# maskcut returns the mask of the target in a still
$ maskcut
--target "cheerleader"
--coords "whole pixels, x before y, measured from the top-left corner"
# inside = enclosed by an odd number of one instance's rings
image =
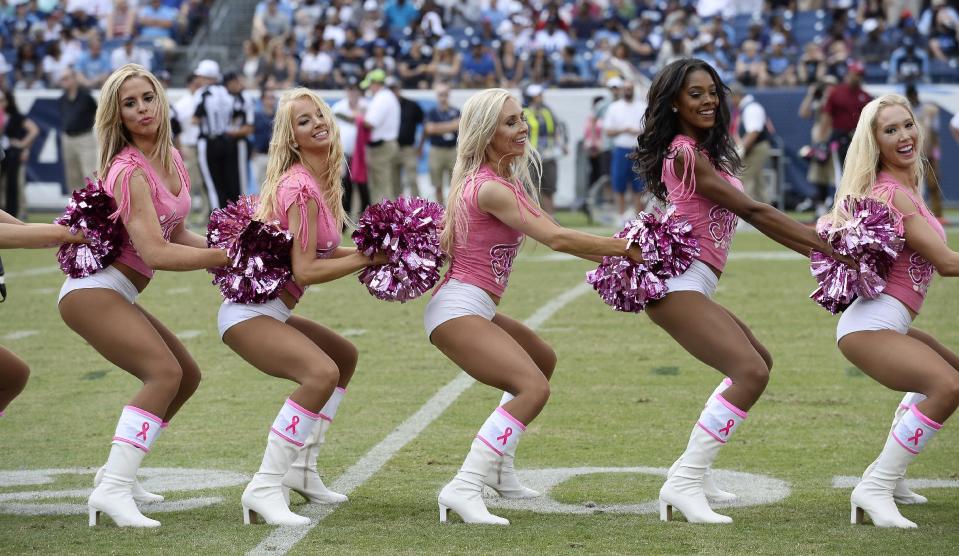
[[[41,248],[54,247],[64,243],[81,243],[85,241],[82,234],[72,234],[67,227],[51,224],[26,224],[0,209],[0,249],[13,248]],[[4,417],[6,406],[25,388],[29,375],[29,366],[12,352],[0,345],[0,417]],[[0,264],[0,287],[4,287],[2,262]],[[6,298],[5,288],[0,294],[0,302]]]
[[[505,89],[488,89],[468,99],[463,109],[444,229],[441,236],[442,248],[452,256],[452,264],[425,311],[424,322],[429,341],[474,379],[505,392],[499,406],[481,427],[459,472],[439,493],[440,521],[446,522],[449,509],[457,513],[465,522],[508,525],[508,520],[489,513],[481,497],[485,485],[507,498],[529,498],[540,494],[519,484],[513,469],[516,448],[525,428],[541,412],[549,397],[549,380],[557,360],[552,348],[525,325],[497,311],[497,306],[506,288],[513,262],[526,235],[553,249],[600,262],[602,256],[632,256],[636,261],[642,258],[635,246],[627,253],[626,240],[594,236],[560,227],[540,209],[529,167],[540,168],[539,158],[528,142],[529,128],[519,102]]]
[[[696,59],[682,59],[668,65],[657,74],[650,88],[643,135],[639,136],[635,157],[648,186],[657,198],[676,207],[676,214],[690,221],[702,252],[685,273],[667,281],[669,294],[645,307],[649,317],[693,356],[727,376],[709,398],[692,432],[685,451],[670,469],[660,493],[661,520],[669,521],[674,508],[682,512],[690,523],[731,523],[732,519],[711,510],[708,500],[727,503],[737,497],[721,490],[705,477],[722,446],[730,439],[766,387],[772,363],[771,355],[739,318],[712,300],[740,217],[777,242],[807,256],[814,249],[832,254],[832,250],[812,229],[798,223],[771,206],[748,198],[737,175],[742,165],[729,134],[728,89],[710,64]]]
[[[109,515],[118,526],[158,527],[160,523],[141,514],[136,504],[162,500],[161,496],[144,491],[136,481],[136,473],[145,454],[200,383],[200,369],[175,335],[135,301],[157,270],[188,271],[225,265],[229,261],[224,250],[206,248],[206,239],[185,229],[184,219],[190,212],[190,185],[187,171],[171,140],[169,108],[164,89],[154,75],[140,65],[128,64],[113,72],[104,84],[95,120],[99,148],[98,169],[106,193],[114,198],[117,208],[110,218],[122,221],[127,237],[115,263],[86,278],[68,278],[59,293],[59,311],[64,322],[110,362],[141,380],[144,385],[122,410],[106,463],[95,476],[95,488],[88,500],[90,526],[98,524],[101,512]]]
[[[875,299],[857,298],[840,318],[837,330],[838,348],[849,361],[879,383],[893,390],[907,391],[878,459],[869,466],[851,496],[851,523],[862,523],[866,512],[877,527],[916,528],[916,524],[900,514],[895,502],[917,503],[916,497],[902,483],[907,467],[925,447],[959,405],[959,357],[930,335],[910,326],[920,310],[935,271],[944,276],[959,276],[959,254],[947,247],[944,229],[926,206],[919,191],[926,163],[922,158],[924,136],[906,97],[890,94],[871,101],[863,110],[850,146],[833,210],[827,217],[835,226],[849,218],[839,208],[845,198],[873,197],[884,202],[901,221],[905,245],[890,269],[884,291]]]
[[[346,216],[341,203],[342,189],[340,174],[344,159],[338,128],[331,110],[318,94],[302,87],[284,93],[279,102],[268,152],[267,170],[255,219],[266,222],[277,221],[280,228],[291,232],[293,239],[291,254],[293,278],[276,300],[258,304],[224,302],[218,314],[218,326],[222,341],[249,363],[268,375],[293,381],[299,385],[281,407],[270,430],[261,466],[242,494],[244,524],[254,523],[258,515],[269,524],[293,526],[310,524],[310,519],[289,511],[288,492],[294,489],[311,502],[334,503],[346,501],[346,496],[328,490],[316,471],[316,458],[355,369],[358,356],[355,346],[334,331],[292,312],[308,285],[328,282],[353,273],[372,264],[386,263],[386,256],[371,260],[355,249],[339,247]]]

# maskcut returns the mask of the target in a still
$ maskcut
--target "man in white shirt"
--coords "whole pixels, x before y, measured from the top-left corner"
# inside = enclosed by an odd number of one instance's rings
[[[641,178],[633,170],[633,160],[629,158],[637,145],[637,139],[643,128],[643,117],[648,104],[635,94],[635,84],[627,80],[622,86],[621,98],[612,102],[606,109],[602,124],[606,134],[612,141],[612,154],[610,168],[611,183],[615,197],[617,213],[625,220],[643,210],[644,206],[643,192],[645,185]],[[631,190],[635,214],[627,214],[626,209],[626,190]],[[609,86],[619,85],[618,81]]]
[[[196,76],[191,74],[187,79],[186,88],[186,93],[173,104],[173,113],[180,125],[181,131],[178,137],[179,145],[179,150],[189,174],[193,195],[199,199],[199,205],[196,212],[205,220],[211,209],[209,197],[203,183],[203,178],[200,170],[197,152],[197,144],[199,136],[199,128],[194,121],[194,115],[196,111],[196,99],[194,95],[200,87],[199,80]]]
[[[746,193],[754,200],[765,203],[770,201],[762,183],[762,171],[770,157],[770,142],[771,136],[768,129],[766,112],[762,106],[738,84],[732,84],[730,97],[735,109],[732,125],[743,162],[742,182]]]
[[[370,203],[370,195],[366,182],[355,181],[350,169],[357,149],[357,140],[358,132],[356,124],[356,118],[365,112],[367,104],[354,77],[349,79],[345,87],[347,96],[335,103],[331,108],[339,127],[341,141],[345,157],[345,165],[342,178],[343,190],[343,206],[347,214],[351,214],[353,206],[353,192],[355,188],[360,195],[361,204],[359,210],[360,214]]]
[[[131,63],[139,64],[149,70],[152,69],[152,53],[135,45],[135,39],[130,38],[121,46],[113,50],[111,54],[111,65],[114,70],[126,64]]]
[[[397,176],[392,169],[396,159],[399,155],[398,138],[400,126],[400,104],[395,94],[384,85],[386,74],[382,69],[375,69],[369,73],[359,87],[368,91],[370,99],[363,124],[371,133],[367,151],[368,183],[372,202],[376,203],[389,198],[393,191],[399,190],[400,184],[395,182]]]

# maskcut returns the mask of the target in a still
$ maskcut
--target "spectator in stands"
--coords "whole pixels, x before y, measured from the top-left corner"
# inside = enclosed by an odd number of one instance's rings
[[[96,17],[87,11],[87,6],[85,2],[73,2],[67,4],[67,14],[64,22],[64,26],[72,31],[75,36],[88,40],[92,37],[98,35],[98,21]]]
[[[947,5],[947,0],[932,0],[922,12],[917,23],[917,28],[920,34],[928,36],[932,30],[935,17],[940,8],[944,8],[954,19],[959,19],[959,11],[957,11],[956,6]]]
[[[267,56],[264,63],[259,66],[259,82],[268,82],[277,89],[287,89],[293,86],[297,73],[296,61],[288,52],[282,38],[277,38],[270,41],[267,47]]]
[[[324,49],[324,44],[332,45],[331,41],[324,42],[319,39],[314,39],[307,50],[303,55],[299,66],[300,72],[299,81],[302,85],[314,89],[327,89],[333,87],[333,66],[334,60],[331,54]]]
[[[197,144],[199,136],[199,129],[194,119],[196,108],[195,92],[200,88],[200,80],[192,73],[187,79],[185,86],[186,93],[175,102],[172,107],[173,116],[179,124],[180,130],[178,145],[184,164],[189,174],[191,186],[190,191],[197,203],[191,203],[194,207],[195,221],[204,225],[211,210],[210,201],[206,190],[203,186],[203,177],[200,169],[197,151]]]
[[[337,83],[342,85],[350,78],[355,78],[358,83],[364,72],[364,63],[367,55],[366,51],[361,42],[357,38],[355,29],[351,28],[346,28],[346,38],[339,52],[339,56],[334,71],[334,78]]]
[[[372,202],[376,203],[388,198],[401,187],[394,182],[395,174],[393,166],[399,151],[397,140],[401,121],[400,104],[396,96],[384,83],[387,76],[383,70],[377,69],[370,72],[359,86],[368,92],[370,97],[363,124],[370,132],[370,139],[367,150],[368,181]]]
[[[675,27],[674,30],[668,34],[668,39],[663,41],[657,57],[655,67],[661,68],[678,59],[688,57],[691,52],[685,36],[685,31]],[[632,76],[624,74],[624,79],[636,79],[635,75]],[[614,45],[614,54],[616,48]]]
[[[838,143],[838,158],[833,161],[842,169],[851,138],[854,132],[863,108],[872,98],[862,87],[864,68],[857,60],[849,60],[848,69],[844,80],[833,88],[830,92],[823,110],[823,126],[830,131],[830,144],[834,141]]]
[[[408,53],[401,60],[398,65],[398,73],[402,82],[403,87],[409,89],[428,89],[432,85],[433,75],[431,60],[432,50],[429,46],[418,40],[412,43]]]
[[[397,141],[399,152],[393,163],[394,176],[392,182],[398,188],[393,191],[391,197],[395,198],[404,195],[419,195],[417,179],[419,162],[422,157],[426,137],[424,133],[419,133],[421,127],[424,123],[424,112],[417,102],[403,96],[399,80],[393,76],[387,76],[384,85],[393,92],[400,104],[400,123]]]
[[[258,191],[266,176],[268,157],[267,157],[278,100],[277,92],[269,86],[264,86],[261,90],[260,100],[257,104],[254,115],[252,149],[252,189]]]
[[[128,38],[123,45],[113,50],[111,54],[111,64],[113,71],[126,64],[131,63],[138,64],[148,69],[152,67],[153,56],[151,52],[136,46],[134,38]]]
[[[110,58],[108,54],[102,49],[102,43],[98,35],[93,35],[88,42],[88,49],[82,53],[77,63],[78,74],[78,78],[83,86],[89,88],[99,88],[104,82],[112,70]]]
[[[516,47],[513,41],[505,40],[501,42],[499,49],[499,61],[501,76],[500,86],[507,89],[517,88],[523,81],[525,77],[526,61],[526,57],[517,53]]]
[[[361,164],[357,157],[365,157],[365,145],[360,140],[358,120],[365,113],[367,104],[359,88],[357,80],[350,78],[345,85],[347,96],[336,103],[331,108],[332,112],[337,119],[346,162],[342,177],[343,191],[343,207],[347,214],[351,214],[353,205],[354,189],[359,193],[361,204],[359,210],[360,214],[370,203],[370,193],[367,185],[366,168],[365,161]],[[358,171],[352,171],[355,166]]]
[[[386,24],[389,28],[391,32],[404,32],[405,29],[412,26],[419,19],[419,11],[413,4],[413,2],[406,0],[389,0],[383,12]]]
[[[827,53],[825,73],[834,77],[840,82],[844,81],[849,68],[850,53],[846,43],[842,41],[835,41],[828,46]]]
[[[421,5],[420,12],[419,21],[416,26],[424,38],[431,40],[444,36],[446,33],[441,13],[442,9],[436,4],[435,0],[427,0]]]
[[[38,22],[33,25],[30,30],[30,34],[37,39],[37,42],[41,44],[50,43],[59,40],[63,27],[60,21],[63,15],[61,10],[57,9],[48,13]]]
[[[47,53],[44,57],[42,63],[43,73],[47,87],[54,87],[59,83],[64,71],[74,63],[74,60],[62,53],[60,42],[55,41],[49,44],[47,48]]]
[[[651,70],[654,66],[658,55],[658,50],[654,45],[654,39],[652,35],[653,28],[649,19],[642,19],[635,25],[631,25],[629,31],[621,34],[621,40],[628,48],[633,59],[637,60],[637,66],[641,69]]]
[[[528,61],[528,82],[547,84],[551,83],[554,76],[553,65],[550,57],[545,50],[540,49],[532,51],[531,55]]]
[[[779,35],[774,35],[771,41],[771,51],[764,56],[764,63],[761,67],[759,79],[759,85],[767,87],[790,87],[795,86],[797,81],[796,77],[795,68],[790,57],[785,51],[786,46],[783,38]]]
[[[767,204],[770,200],[765,189],[762,178],[762,171],[770,157],[770,136],[767,115],[765,109],[751,94],[747,94],[742,84],[735,83],[730,86],[730,99],[733,111],[731,126],[743,163],[743,171],[741,178],[745,191],[753,200]]]
[[[257,43],[251,39],[248,39],[243,42],[244,61],[242,67],[242,72],[246,81],[245,87],[249,89],[254,89],[259,87],[259,68],[263,62],[260,53],[260,49]]]
[[[590,73],[587,63],[581,57],[577,55],[576,47],[572,46],[567,46],[562,51],[561,57],[554,66],[554,76],[553,81],[555,85],[561,88],[570,88],[583,87],[596,81]]]
[[[333,8],[329,8],[322,36],[323,40],[332,40],[336,48],[340,48],[347,39],[347,34],[346,29],[339,15],[339,11]]]
[[[383,70],[386,74],[391,75],[396,72],[396,62],[394,58],[387,53],[388,43],[383,39],[378,38],[373,42],[371,55],[365,60],[364,69],[368,72],[377,69]]]
[[[735,65],[735,72],[736,80],[744,86],[754,86],[758,85],[764,70],[764,62],[760,50],[760,44],[753,40],[746,40],[741,46],[741,51],[737,58]]]
[[[262,45],[269,40],[284,39],[292,30],[292,8],[287,4],[278,0],[264,0],[257,5],[253,21],[252,38]]]
[[[542,162],[542,174],[540,182],[541,203],[544,210],[551,214],[554,210],[553,196],[557,190],[558,174],[558,159],[568,153],[566,126],[553,110],[544,104],[543,96],[544,90],[543,86],[538,84],[531,84],[525,89],[526,106],[523,110],[529,129],[528,139],[530,146],[538,151]]]
[[[496,58],[483,44],[479,38],[473,38],[470,43],[470,49],[462,58],[462,79],[461,86],[465,88],[486,88],[495,87],[501,72]]]
[[[546,21],[545,26],[534,34],[534,48],[544,50],[549,53],[561,51],[562,49],[571,44],[571,40],[567,32],[562,29],[559,24],[560,21],[558,17],[552,17]]]
[[[626,80],[622,87],[622,97],[609,105],[602,120],[602,127],[607,137],[612,139],[612,151],[610,161],[610,178],[616,204],[616,213],[623,222],[643,210],[645,203],[642,193],[645,185],[633,170],[633,163],[631,155],[636,148],[637,140],[643,129],[643,119],[647,104],[641,95],[635,95],[635,82]],[[626,193],[631,193],[633,204],[633,214],[626,211]]]
[[[891,45],[887,42],[884,31],[884,27],[881,21],[876,19],[866,19],[862,25],[862,33],[856,41],[854,52],[855,56],[867,65],[877,65],[887,61],[892,51]]]
[[[178,38],[178,43],[182,45],[188,44],[202,25],[208,20],[211,7],[213,0],[184,0],[181,5],[178,15],[177,24],[178,30],[177,34]]]
[[[959,18],[954,10],[949,10],[947,6],[941,5],[933,11],[933,24],[930,32],[928,44],[929,52],[938,60],[942,62],[949,62],[959,58]]]
[[[822,50],[818,44],[814,42],[810,42],[805,45],[803,54],[798,61],[797,68],[798,80],[799,84],[814,84],[821,81],[825,77],[827,68],[826,60]]]
[[[59,84],[63,90],[63,94],[58,100],[63,160],[67,187],[76,190],[85,187],[84,177],[92,175],[97,166],[97,146],[93,131],[94,118],[98,105],[88,90],[81,85],[73,68],[67,67],[61,74]]]
[[[924,168],[924,180],[930,203],[930,208],[933,214],[941,220],[943,216],[943,196],[940,184],[939,174],[940,146],[940,118],[938,105],[933,102],[922,102],[919,97],[918,91],[915,85],[911,83],[905,87],[905,95],[911,106],[914,114],[923,133],[923,155],[927,162]]]
[[[108,12],[105,17],[104,27],[107,39],[127,39],[133,36],[135,32],[136,13],[135,6],[131,6],[130,0],[115,0],[112,11]]]
[[[435,198],[438,203],[444,204],[444,189],[448,187],[456,157],[456,148],[460,115],[460,110],[449,103],[450,89],[447,84],[438,84],[434,89],[437,99],[437,105],[425,114],[425,122],[424,135],[429,138],[430,144],[428,164],[431,182],[435,192]]]
[[[162,0],[149,0],[149,2],[142,6],[137,13],[137,25],[139,29],[139,39],[152,41],[155,46],[163,50],[170,50],[176,46],[174,39],[173,32],[178,16],[177,10],[169,6],[163,4]]]
[[[37,57],[36,51],[32,42],[24,42],[17,49],[16,61],[14,65],[15,73],[15,87],[18,89],[34,89],[43,88],[44,84],[42,63]]]
[[[3,210],[25,221],[27,210],[24,193],[24,174],[21,170],[29,160],[31,148],[39,133],[39,128],[31,119],[20,112],[13,93],[5,88],[0,88],[0,110],[4,115],[1,127],[0,143],[3,147],[4,155],[0,161],[0,186],[5,187]]]
[[[438,82],[446,83],[453,87],[459,86],[459,80],[462,63],[462,58],[460,54],[455,48],[455,41],[450,36],[445,36],[437,42],[432,64],[434,73],[434,79]]]
[[[702,34],[699,39],[694,45],[694,56],[706,62],[715,69],[722,79],[726,82],[730,82],[734,80],[734,65],[727,57],[723,50],[717,47],[717,42],[710,34]]]
[[[366,43],[370,43],[378,37],[379,30],[384,27],[389,31],[389,27],[384,25],[381,15],[379,2],[372,0],[366,0],[363,4],[363,8],[360,19],[358,23],[359,38]]]
[[[314,31],[321,20],[323,15],[323,7],[314,0],[304,0],[295,9],[293,15],[293,34],[296,39],[298,44],[311,44],[315,40],[321,39],[322,37],[314,37]],[[334,9],[333,14],[337,13]]]
[[[588,0],[581,0],[576,4],[575,12],[570,29],[571,35],[578,40],[587,40],[593,38],[594,33],[602,26],[600,19],[602,13],[600,8],[592,2]]]
[[[806,148],[800,150],[800,155],[808,161],[807,180],[816,188],[815,199],[815,214],[817,218],[825,214],[831,203],[829,191],[834,182],[834,172],[831,149],[829,143],[829,131],[824,116],[823,107],[836,81],[833,76],[823,76],[823,80],[809,86],[799,109],[799,117],[812,120],[810,139],[810,145]]]
[[[910,83],[930,81],[930,63],[928,55],[920,46],[916,45],[911,37],[904,37],[900,47],[893,51],[888,64],[888,83]]]
[[[624,43],[620,42],[612,47],[611,56],[606,60],[604,69],[606,73],[610,73],[621,76],[625,81],[636,81],[641,78],[641,74],[634,64],[630,61],[628,50]]]
[[[777,42],[783,45],[783,49],[790,54],[795,52],[796,42],[790,30],[786,25],[784,17],[780,14],[774,14],[769,21],[768,41],[766,47],[775,45]]]

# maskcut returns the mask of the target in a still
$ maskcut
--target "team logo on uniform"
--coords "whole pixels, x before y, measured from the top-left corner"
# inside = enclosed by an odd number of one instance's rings
[[[497,284],[506,284],[509,274],[520,244],[520,240],[513,244],[497,244],[490,248],[491,268],[495,280]]]
[[[159,221],[163,236],[166,241],[170,241],[172,235],[172,231],[184,220],[179,216],[175,208],[169,215],[159,215]]]
[[[714,241],[714,247],[728,248],[729,242],[734,234],[737,218],[731,211],[715,204],[709,211],[708,216],[710,222],[708,228],[710,235]]]
[[[934,266],[917,252],[913,252],[909,259],[910,265],[908,269],[908,273],[913,285],[914,290],[923,294],[927,291],[929,283],[931,282],[934,271]]]

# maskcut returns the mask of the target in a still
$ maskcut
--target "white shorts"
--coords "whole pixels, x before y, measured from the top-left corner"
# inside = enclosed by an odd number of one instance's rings
[[[278,298],[265,303],[251,304],[236,303],[229,301],[224,301],[218,312],[218,329],[221,340],[227,330],[237,324],[256,317],[265,316],[273,318],[284,323],[292,316],[292,310],[286,306],[282,299]]]
[[[854,332],[865,331],[892,330],[904,334],[908,333],[912,320],[911,316],[905,305],[897,299],[887,294],[881,294],[874,299],[857,298],[842,314],[837,325],[837,342],[846,335]]]
[[[491,321],[496,314],[496,305],[487,293],[479,287],[459,281],[451,278],[447,283],[443,284],[440,289],[427,304],[424,315],[424,325],[428,338],[437,327],[445,322],[458,317],[472,315],[479,316]]]
[[[134,284],[121,272],[113,266],[109,266],[85,278],[74,278],[68,277],[61,288],[58,298],[58,304],[69,293],[76,290],[100,288],[114,290],[130,303],[134,304],[139,294]]]
[[[683,274],[666,280],[666,284],[668,289],[668,293],[680,291],[698,291],[710,299],[714,294],[718,284],[719,278],[709,266],[699,260],[694,260],[687,270]]]

